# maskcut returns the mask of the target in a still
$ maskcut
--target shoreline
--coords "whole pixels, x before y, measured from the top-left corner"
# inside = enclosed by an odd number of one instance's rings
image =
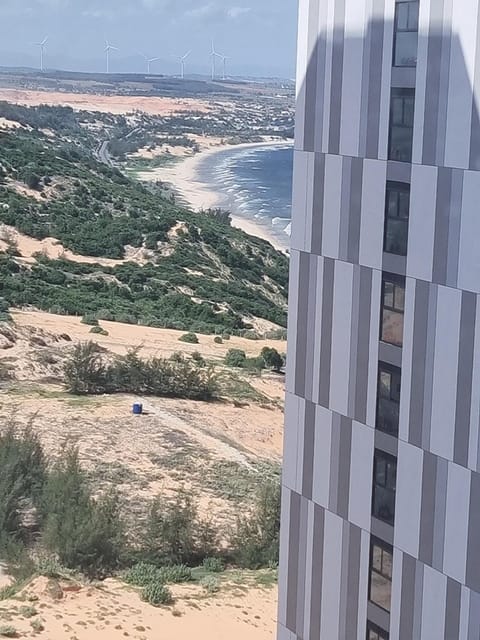
[[[171,186],[173,192],[183,201],[196,212],[211,208],[220,207],[223,199],[221,194],[214,190],[214,186],[203,182],[199,178],[199,170],[204,161],[220,153],[248,149],[254,149],[284,147],[291,145],[288,141],[280,140],[273,140],[260,143],[244,143],[236,145],[225,145],[213,146],[192,156],[188,156],[170,166],[137,172],[138,178],[143,181],[152,181],[159,180]],[[242,230],[246,233],[270,242],[276,249],[283,252],[287,252],[287,247],[280,242],[273,233],[269,233],[267,228],[246,217],[232,211],[231,216],[233,226]]]

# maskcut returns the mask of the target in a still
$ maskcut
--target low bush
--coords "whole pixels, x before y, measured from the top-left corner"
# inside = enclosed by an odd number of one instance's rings
[[[173,597],[171,592],[168,587],[161,583],[149,583],[143,588],[142,595],[142,600],[154,606],[167,605],[173,603]]]
[[[271,369],[279,373],[284,365],[284,359],[276,349],[268,347],[264,347],[261,352],[261,357],[264,361],[266,366]]]
[[[127,583],[136,586],[143,587],[151,583],[158,582],[162,583],[165,582],[160,574],[160,569],[154,565],[142,562],[135,565],[125,573],[124,579]]]
[[[223,344],[223,340],[222,337],[218,336],[217,335],[214,339],[214,343],[217,344]]]
[[[280,522],[281,493],[280,484],[276,482],[268,482],[259,489],[253,513],[247,516],[238,516],[235,533],[232,540],[234,547],[233,558],[239,566],[253,569],[274,566],[278,563]]]
[[[30,624],[32,628],[35,633],[41,633],[45,628],[44,623],[39,619],[35,619],[30,622]]]
[[[206,365],[206,361],[202,355],[197,351],[191,354],[191,359],[200,367],[205,367]]]
[[[0,626],[0,636],[5,637],[11,638],[15,638],[18,637],[18,633],[16,629],[16,628],[11,625],[2,625],[4,626]]]
[[[81,320],[81,323],[84,324],[92,326],[98,326],[98,319],[95,314],[90,314],[90,313],[84,315]]]
[[[175,565],[158,568],[159,574],[163,579],[163,581],[167,584],[171,583],[172,584],[189,582],[193,579],[192,572],[191,568],[183,564]]]
[[[89,333],[94,334],[96,334],[104,336],[108,336],[109,334],[109,332],[99,326],[92,326],[92,327],[89,332]]]
[[[222,337],[222,339],[226,341],[230,340],[231,336],[231,334],[227,332],[224,332],[221,337]]]
[[[203,560],[203,568],[207,571],[213,573],[220,573],[225,570],[225,566],[223,560],[217,557],[208,557]]]
[[[216,593],[220,591],[220,582],[218,578],[214,576],[206,576],[200,580],[200,585],[210,594]]]
[[[204,361],[200,363],[192,359],[186,360],[182,355],[167,359],[153,357],[143,361],[138,354],[138,349],[130,351],[126,356],[113,358],[108,362],[104,361],[101,350],[94,342],[76,344],[71,356],[67,361],[64,368],[65,381],[68,392],[78,395],[113,393],[128,393],[208,401],[216,397],[218,390],[218,378],[213,367],[206,367]]]
[[[232,367],[241,368],[245,365],[246,357],[245,351],[238,349],[229,349],[226,355],[225,360],[225,365]]]
[[[196,334],[192,332],[190,332],[183,335],[179,338],[179,341],[186,343],[193,344],[198,344],[199,342],[198,338]]]

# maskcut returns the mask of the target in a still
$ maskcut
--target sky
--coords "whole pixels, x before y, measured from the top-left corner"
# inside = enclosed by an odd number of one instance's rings
[[[45,60],[46,67],[90,71],[102,71],[106,65],[104,51],[106,39],[120,50],[111,52],[111,71],[125,72],[145,70],[146,64],[139,53],[151,58],[160,57],[160,61],[152,64],[152,71],[160,73],[175,73],[179,67],[175,58],[192,49],[186,73],[208,73],[210,66],[209,55],[213,38],[217,52],[229,57],[227,71],[232,75],[276,76],[286,78],[294,78],[296,47],[297,0],[0,0],[0,66],[39,66],[39,48],[34,45],[48,36]]]

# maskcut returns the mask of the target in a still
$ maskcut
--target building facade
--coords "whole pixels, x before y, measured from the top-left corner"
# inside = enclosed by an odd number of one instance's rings
[[[480,640],[480,114],[480,0],[300,0],[297,120],[291,262],[291,283],[278,640]]]

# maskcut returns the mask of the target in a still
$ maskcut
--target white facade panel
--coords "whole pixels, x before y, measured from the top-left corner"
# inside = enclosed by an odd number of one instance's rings
[[[470,504],[470,471],[452,463],[449,466],[448,477],[444,553],[444,573],[461,583],[465,584],[466,558]]]
[[[421,493],[423,469],[423,451],[400,440],[398,451],[395,520],[395,546],[414,557],[418,557],[419,549],[420,519],[421,511]]]
[[[350,488],[349,511],[349,521],[355,524],[362,529],[367,531],[370,529],[371,513],[372,475],[371,471],[372,465],[374,446],[374,432],[371,428],[353,421],[350,468]]]
[[[386,163],[373,160],[365,160],[363,168],[363,181],[361,217],[359,263],[374,269],[382,270],[384,222],[385,190],[386,176]]]
[[[478,204],[480,201],[480,172],[468,171],[464,173],[464,182],[460,236],[459,266],[458,277],[458,286],[463,289],[475,292],[480,294],[480,253],[478,243],[478,238],[480,235],[480,220]]]
[[[314,459],[313,496],[313,501],[327,509],[329,504],[330,482],[331,449],[332,427],[332,415],[331,411],[317,405],[315,419],[315,436]]]
[[[323,221],[322,254],[326,257],[338,258],[339,249],[340,221],[340,215],[342,192],[342,170],[343,162],[340,156],[327,155],[325,159],[324,212]]]
[[[339,638],[339,620],[341,581],[341,574],[339,560],[342,556],[343,526],[343,519],[326,511],[325,519],[324,546],[325,550],[323,558],[322,607],[323,611],[337,612],[337,615],[326,615],[322,617],[321,624],[321,638]]]
[[[421,640],[439,640],[445,638],[445,611],[447,580],[445,576],[425,565],[424,571],[423,590],[423,607]]]
[[[432,452],[449,460],[453,460],[455,431],[458,364],[459,340],[461,308],[461,293],[457,290],[439,286],[438,291],[436,332],[433,385],[430,448]]]
[[[412,170],[408,245],[407,274],[415,278],[428,281],[432,281],[435,230],[435,220],[436,210],[438,170],[436,167],[414,166]]]
[[[332,345],[331,372],[330,403],[332,410],[344,415],[348,415],[348,384],[350,368],[351,323],[352,305],[353,270],[351,265],[338,261],[336,265],[335,274],[333,310]]]

